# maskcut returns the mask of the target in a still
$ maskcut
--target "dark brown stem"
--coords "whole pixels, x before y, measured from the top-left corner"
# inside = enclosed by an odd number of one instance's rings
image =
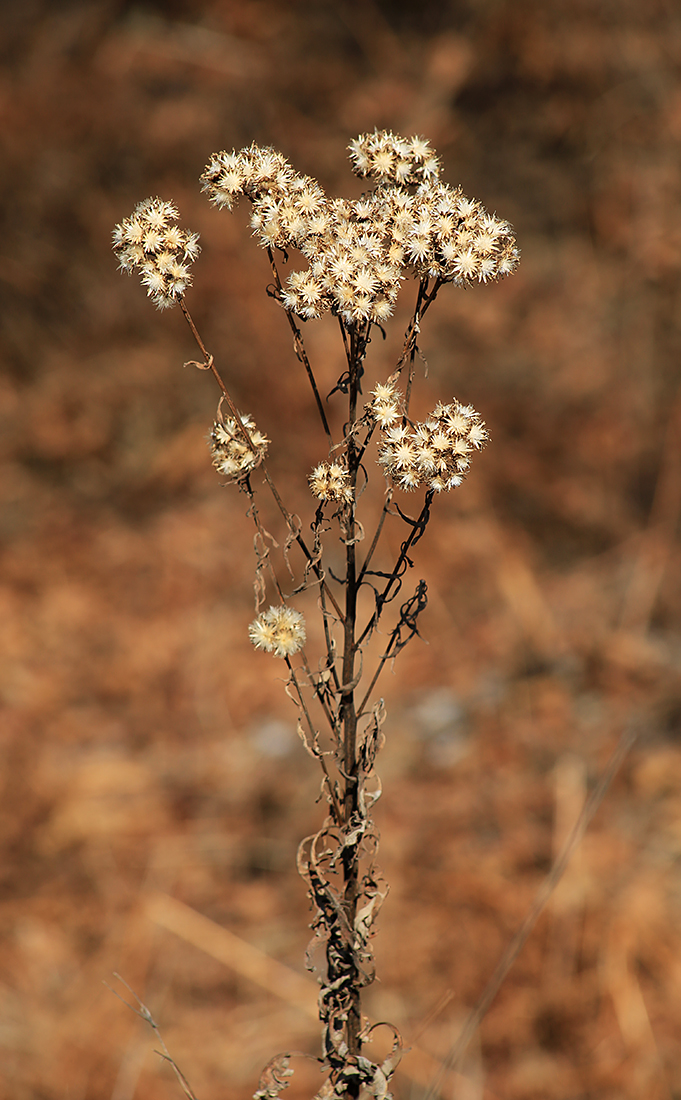
[[[258,573],[260,569],[260,562],[264,561],[265,565],[282,604],[286,602],[274,568],[271,562],[267,545],[268,541],[267,533],[261,524],[254,493],[250,484],[250,479],[246,478],[243,484],[244,489],[250,501],[249,512],[256,528],[263,552],[258,554]],[[256,612],[258,607],[256,602]]]
[[[430,292],[428,290],[428,278],[422,278],[419,283],[416,306],[405,335],[403,349],[397,364],[397,370],[401,368],[408,356],[414,356],[419,333],[421,320],[436,297],[439,290],[443,284],[442,280],[436,279]]]
[[[348,363],[350,362],[350,349],[349,347],[347,331],[340,315],[337,315],[345,352]]]
[[[380,519],[378,524],[370,547],[360,571],[357,583],[361,585],[379,541],[385,521],[386,516],[389,514],[389,505],[392,498],[392,489],[388,488],[386,497]]]
[[[304,650],[301,650],[303,665],[309,682],[322,708],[332,733],[335,735],[337,730],[337,725],[334,716],[330,711],[326,697],[319,689],[316,684],[306,656]]]
[[[343,811],[338,801],[332,781],[327,768],[323,753],[319,750],[315,754],[319,760],[326,781],[326,785],[336,821],[339,825],[343,823]],[[317,733],[314,727],[299,684],[289,658],[287,656],[285,660],[291,676],[291,680],[295,688],[301,710],[305,717],[312,741],[313,748],[316,748],[316,741]]]
[[[196,364],[202,369],[211,371],[219,386],[237,427],[252,453],[256,455],[257,451],[246,426],[240,416],[225,384],[215,366],[213,355],[208,352],[183,299],[179,298],[179,303],[186,320],[204,357],[204,364]]]
[[[354,509],[354,503],[346,528],[346,595],[341,697],[341,706],[343,737],[343,770],[345,778],[344,821],[347,827],[358,810],[358,765],[356,748],[357,722],[354,687],[356,647],[355,636],[358,594]],[[361,365],[358,344],[357,329],[350,331],[348,423],[347,434],[347,452],[348,470],[354,494],[359,464],[353,429],[356,421]],[[359,871],[357,849],[353,845],[343,855],[344,879],[344,909],[350,929],[354,928],[359,888]],[[361,1053],[361,1008],[359,976],[353,964],[351,1005],[348,1012],[346,1041],[351,1056]]]
[[[357,711],[357,721],[363,716],[368,701],[378,680],[386,662],[392,655],[393,646],[398,634],[399,623],[391,636],[385,652],[380,659],[378,666],[362,701]]]
[[[285,507],[264,462],[261,467],[267,483],[286,523],[312,567],[314,572],[341,621],[344,619],[343,613],[323,578],[321,568],[313,562],[313,557],[300,533],[295,533],[295,526],[292,518]]]
[[[414,375],[414,365],[421,320],[436,297],[439,290],[443,284],[441,279],[436,279],[430,292],[428,290],[429,279],[425,277],[420,279],[414,313],[407,329],[402,352],[398,361],[395,374],[399,374],[408,358],[409,361],[409,374],[405,391],[405,408],[408,412]]]
[[[329,614],[327,610],[325,602],[326,592],[323,586],[320,591],[320,600],[323,619],[325,638],[327,653],[328,668],[334,683],[334,686],[337,692],[340,686],[336,668],[335,659],[335,648],[329,628]]]
[[[315,378],[304,345],[302,334],[296,324],[292,314],[289,310],[285,310],[286,316],[293,335],[294,349],[297,357],[305,368],[315,399],[317,407],[323,427],[329,441],[329,445],[333,446],[333,440]],[[267,250],[277,290],[281,295],[282,285],[271,248]]]
[[[245,481],[244,488],[251,502],[249,511],[253,519],[261,545],[264,549],[262,555],[272,583],[278,594],[282,605],[286,602],[284,594],[266,548],[267,540],[267,533],[261,524],[254,494],[248,480]],[[312,686],[323,710],[331,730],[335,735],[336,729],[336,722],[329,709],[327,701],[322,694],[315,686],[314,679],[304,650],[300,649],[300,654],[308,681]],[[313,739],[315,734],[312,723],[293,670],[286,658],[299,699],[300,705],[306,717]],[[330,781],[325,763],[322,758],[322,767],[329,783]],[[342,817],[337,814],[338,823],[342,823]]]
[[[370,619],[356,643],[356,648],[360,647],[363,642],[378,622],[384,605],[391,598],[390,591],[400,578],[402,566],[406,562],[409,550],[413,544],[421,537],[434,495],[432,490],[428,490],[426,496],[423,507],[416,521],[408,521],[414,524],[408,537],[402,544],[398,558],[390,576],[382,592],[376,595],[376,607]]]

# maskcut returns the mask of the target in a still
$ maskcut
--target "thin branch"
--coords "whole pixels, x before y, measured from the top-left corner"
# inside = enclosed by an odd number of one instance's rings
[[[184,1075],[181,1071],[172,1057],[161,1051],[155,1051],[155,1053],[170,1064],[188,1100],[198,1100],[188,1083]]]
[[[409,358],[409,375],[405,392],[405,408],[408,412],[414,376],[414,362],[416,353],[418,349],[417,344],[422,319],[428,309],[435,299],[439,290],[443,284],[442,279],[435,279],[432,290],[428,292],[429,277],[422,277],[419,282],[416,303],[413,314],[406,331],[402,352],[397,362],[393,378],[400,374],[405,363]]]
[[[248,510],[252,518],[263,549],[261,554],[258,554],[257,575],[263,563],[265,565],[282,604],[286,603],[285,598],[273,565],[270,559],[270,554],[267,545],[268,540],[273,543],[273,539],[263,527],[259,517],[259,513],[255,501],[255,497],[248,477],[244,481],[244,489],[250,501],[250,506]]]
[[[396,656],[414,635],[418,633],[417,626],[417,618],[427,605],[426,586],[425,581],[420,581],[414,595],[401,607],[399,619],[392,631],[386,650],[380,659],[377,669],[365,694],[357,713],[358,720],[363,715],[366,705],[387,661]],[[402,631],[406,627],[410,632],[406,639],[402,639]]]
[[[331,800],[337,824],[341,825],[343,821],[342,809],[338,801],[326,764],[322,750],[314,753],[319,761],[326,780],[327,789]],[[285,660],[291,676],[291,680],[295,688],[300,707],[306,719],[312,740],[312,745],[316,742],[317,734],[299,685],[288,655]]]
[[[225,384],[215,366],[213,355],[208,352],[182,297],[178,299],[182,311],[204,357],[204,363],[189,362],[184,366],[193,365],[203,370],[210,370],[218,384],[238,429],[250,450],[256,455],[257,451],[249,432],[241,417]]]
[[[204,364],[195,364],[202,369],[210,370],[217,381],[238,427],[244,437],[247,444],[255,455],[257,452],[246,426],[244,425],[224,382],[215,366],[213,356],[208,352],[182,297],[179,301],[183,313],[200,349],[204,356]],[[277,490],[264,462],[260,466],[266,481],[281,513],[299,546],[310,563],[321,585],[325,586],[330,602],[342,622],[344,618],[343,613],[323,578],[322,572],[319,566],[314,564],[312,556],[301,535],[295,532],[292,520]]]
[[[318,684],[315,683],[315,674],[312,673],[304,649],[298,651],[302,657],[304,669],[314,693],[314,696],[318,699],[333,734],[337,735],[337,723],[328,706],[326,699],[322,693]],[[300,694],[300,689],[296,681],[296,689]]]
[[[405,335],[403,349],[397,364],[397,370],[401,369],[408,356],[414,357],[420,328],[420,322],[437,295],[443,283],[439,278],[435,280],[432,290],[428,293],[427,289],[428,279],[424,278],[420,280],[415,309]]]
[[[377,624],[381,615],[383,607],[396,593],[390,596],[390,590],[395,582],[400,582],[408,559],[408,552],[422,536],[429,518],[434,491],[429,489],[426,494],[422,509],[417,520],[411,521],[412,529],[408,537],[402,544],[397,561],[382,592],[376,595],[376,607],[365,628],[356,643],[358,648]]]
[[[170,1054],[166,1045],[160,1033],[159,1027],[150,1011],[127,982],[120,974],[114,971],[114,977],[124,985],[138,1004],[138,1008],[131,1004],[106,982],[103,983],[110,991],[139,1017],[151,1026],[156,1035],[158,1041],[162,1047],[162,1051],[155,1051],[161,1058],[170,1063],[188,1100],[197,1100],[197,1099],[186,1078]]]
[[[340,329],[347,363],[350,365],[351,357],[350,347],[348,341],[348,335],[346,327],[340,314],[336,314]]]
[[[370,547],[358,577],[358,586],[361,585],[365,576],[381,535],[386,517],[389,513],[389,505],[392,498],[392,488],[388,488],[380,519]]]
[[[325,638],[327,653],[327,667],[333,679],[337,691],[340,685],[335,665],[335,646],[329,628],[329,613],[325,605],[326,589],[323,587],[320,588],[320,598],[324,628]]]
[[[312,389],[325,433],[329,441],[329,445],[333,446],[333,440],[316,382],[304,344],[302,334],[295,322],[291,310],[285,309],[286,316],[293,335],[294,347],[297,358],[304,366]],[[277,290],[281,296],[282,286],[272,250],[269,246],[267,251]]]

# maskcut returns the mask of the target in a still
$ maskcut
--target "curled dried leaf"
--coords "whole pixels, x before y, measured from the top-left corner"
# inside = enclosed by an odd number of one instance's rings
[[[318,1062],[319,1060],[304,1052],[298,1051],[278,1053],[267,1063],[262,1072],[259,1081],[258,1089],[253,1096],[253,1100],[276,1100],[280,1093],[289,1087],[294,1071],[290,1064],[292,1058],[297,1057]]]

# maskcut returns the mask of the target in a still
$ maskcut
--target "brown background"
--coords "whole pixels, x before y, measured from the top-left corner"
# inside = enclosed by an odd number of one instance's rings
[[[308,906],[293,864],[297,840],[320,822],[317,772],[299,744],[277,664],[248,646],[253,555],[243,498],[213,474],[205,444],[217,397],[209,377],[181,366],[196,353],[179,311],[157,314],[136,282],[116,273],[110,229],[149,193],[173,199],[204,245],[189,303],[239,402],[273,438],[271,469],[302,509],[305,474],[325,450],[281,312],[266,296],[267,260],[251,241],[245,211],[214,212],[199,194],[197,179],[211,152],[256,141],[273,144],[335,194],[359,194],[344,152],[350,138],[377,125],[428,136],[445,161],[445,177],[515,224],[524,259],[516,275],[495,287],[444,292],[424,326],[424,408],[441,396],[474,403],[489,425],[493,441],[458,494],[440,501],[414,570],[431,588],[422,633],[385,678],[388,744],[382,758],[381,863],[392,886],[375,945],[381,981],[366,1000],[372,1017],[392,1019],[420,1049],[394,1083],[399,1098],[422,1096],[427,1053],[444,1055],[528,909],[556,852],[624,730],[641,732],[575,858],[444,1095],[507,1100],[681,1097],[681,718],[679,577],[681,274],[681,13],[671,0],[460,0],[448,3],[331,2],[26,3],[2,6],[0,82],[2,265],[0,708],[3,789],[0,804],[0,1092],[13,1100],[127,1100],[180,1095],[152,1033],[101,984],[118,970],[155,1013],[167,1043],[201,1100],[248,1097],[267,1058],[287,1046],[317,1054],[318,1029],[299,1009],[162,927],[164,894],[179,900],[302,974]],[[305,328],[323,390],[331,389],[341,363],[329,319]],[[390,370],[413,289],[384,346],[372,343],[374,378]],[[318,1077],[304,1069],[292,1096],[311,1095]]]

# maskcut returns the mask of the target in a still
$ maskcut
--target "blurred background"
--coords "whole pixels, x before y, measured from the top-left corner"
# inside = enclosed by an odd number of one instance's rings
[[[188,303],[238,402],[273,439],[270,467],[292,501],[306,507],[303,476],[326,452],[283,315],[266,295],[267,256],[251,242],[247,210],[215,212],[199,194],[198,177],[212,152],[257,142],[274,145],[333,194],[359,195],[345,152],[349,139],[376,126],[427,136],[444,160],[444,177],[514,224],[524,259],[513,278],[465,292],[445,287],[422,329],[424,408],[454,396],[480,410],[493,439],[462,488],[438,504],[411,576],[430,585],[421,633],[384,677],[387,744],[378,766],[386,791],[377,808],[383,870],[392,887],[375,939],[379,981],[366,998],[372,1018],[392,1020],[416,1047],[394,1080],[397,1098],[420,1098],[522,919],[623,732],[640,734],[560,884],[443,1095],[461,1100],[681,1098],[681,585],[679,581],[681,274],[681,12],[671,0],[190,0],[164,3],[28,1],[3,5],[0,26],[1,203],[0,555],[0,1095],[17,1100],[150,1100],[181,1095],[151,1030],[104,987],[118,971],[155,1014],[165,1041],[200,1099],[249,1097],[266,1060],[284,1048],[318,1054],[318,1025],[267,969],[257,984],[239,970],[240,940],[303,976],[309,909],[294,863],[297,841],[320,824],[319,774],[299,743],[279,664],[249,647],[254,557],[244,498],[214,475],[205,443],[217,402],[211,377],[181,365],[197,353],[179,310],[158,314],[137,282],[117,274],[110,230],[147,194],[174,200],[203,245]],[[323,393],[333,388],[342,359],[329,318],[304,328]],[[414,296],[409,284],[384,346],[373,340],[370,380],[390,371]],[[305,1063],[290,1098],[313,1095],[320,1078]]]

